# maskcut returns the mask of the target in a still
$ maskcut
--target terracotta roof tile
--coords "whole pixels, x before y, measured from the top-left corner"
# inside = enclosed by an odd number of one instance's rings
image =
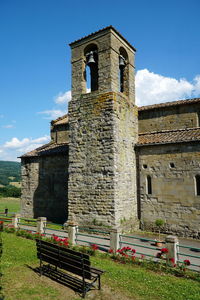
[[[200,141],[200,127],[196,128],[185,129],[175,130],[170,130],[158,132],[144,133],[139,134],[138,146],[148,145],[159,144],[176,143],[187,142]]]
[[[162,103],[151,105],[144,106],[138,107],[139,112],[141,111],[155,109],[165,107],[175,106],[187,104],[192,104],[200,102],[200,98],[194,98],[192,99],[188,99],[175,101]]]
[[[30,157],[35,157],[51,155],[66,153],[68,149],[68,143],[57,144],[55,143],[50,142],[50,143],[44,145],[29,152],[21,156],[21,158]]]

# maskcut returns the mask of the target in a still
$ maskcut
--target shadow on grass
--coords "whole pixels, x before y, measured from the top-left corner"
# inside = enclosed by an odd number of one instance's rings
[[[31,266],[27,265],[25,266],[27,267],[36,273],[40,276],[41,272],[43,273],[41,274],[51,279],[56,282],[65,286],[71,289],[76,293],[77,293],[81,296],[83,293],[83,280],[82,280],[77,277],[72,276],[69,274],[65,272],[59,270],[49,265],[44,265],[40,268],[41,267],[32,268]],[[91,286],[85,282],[86,288],[87,291],[91,290]],[[94,288],[95,290],[95,287],[92,288],[93,289]]]

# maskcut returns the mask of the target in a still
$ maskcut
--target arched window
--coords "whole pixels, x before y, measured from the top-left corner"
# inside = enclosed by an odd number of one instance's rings
[[[128,57],[127,53],[124,48],[120,47],[119,52],[119,91],[121,92],[125,92],[126,90],[127,71],[127,67]]]
[[[86,47],[84,52],[86,60],[86,70],[85,68],[86,76],[86,87],[92,91],[98,90],[98,50],[96,45],[94,44],[92,44]]]
[[[196,175],[195,178],[195,184],[196,186],[195,185],[196,191],[196,195],[200,196],[200,175]]]
[[[147,175],[147,194],[152,194],[152,183],[151,176],[149,175]]]

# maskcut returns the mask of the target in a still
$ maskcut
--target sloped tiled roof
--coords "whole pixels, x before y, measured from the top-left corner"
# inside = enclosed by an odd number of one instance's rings
[[[105,31],[111,30],[111,29],[121,37],[135,52],[136,50],[122,35],[111,25],[109,26],[108,26],[99,30],[88,35],[76,40],[75,41],[70,43],[69,45],[72,46],[77,43],[85,39],[87,39],[94,35],[101,33],[103,33]]]
[[[194,104],[200,102],[200,98],[194,98],[192,99],[188,99],[175,101],[162,103],[151,105],[144,106],[138,107],[138,111],[141,112],[139,111],[150,110],[160,108],[168,107],[172,106],[176,106],[188,104]]]
[[[169,130],[157,132],[143,133],[139,134],[139,138],[137,146],[160,144],[174,143],[189,142],[200,141],[200,127],[196,128],[183,129],[175,130]]]
[[[57,120],[52,120],[51,123],[53,126],[61,125],[69,123],[68,122],[68,114],[66,114],[62,116],[56,119]]]
[[[68,147],[68,143],[57,144],[55,143],[50,142],[50,143],[44,145],[29,152],[21,156],[21,158],[30,157],[36,157],[43,156],[54,155],[58,154],[67,153]]]

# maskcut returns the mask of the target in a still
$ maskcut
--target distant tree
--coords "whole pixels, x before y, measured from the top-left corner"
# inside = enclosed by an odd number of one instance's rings
[[[21,180],[21,165],[19,162],[1,161],[0,162],[0,185],[4,185],[5,186],[9,185],[10,182],[20,182]]]
[[[21,195],[21,189],[14,186],[9,185],[1,188],[0,189],[0,197],[12,197],[19,198]]]

